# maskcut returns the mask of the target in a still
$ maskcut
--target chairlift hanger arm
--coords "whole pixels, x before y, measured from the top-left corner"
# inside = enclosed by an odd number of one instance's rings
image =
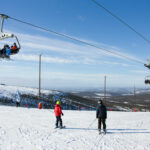
[[[13,47],[14,45],[13,49],[6,48],[6,46],[4,46],[4,48],[0,50],[0,58],[8,58],[9,59],[11,54],[12,55],[13,55],[18,53],[21,47],[18,39],[17,36],[13,35],[15,34],[7,33],[3,32],[4,24],[4,20],[10,17],[8,17],[8,16],[4,14],[0,14],[1,18],[0,34],[0,40],[8,39],[15,38],[15,40],[17,44],[16,48],[14,44]]]
[[[0,14],[1,16],[1,30],[0,28],[1,33],[3,33],[3,29],[4,19],[7,19],[8,17],[8,16],[4,14]]]
[[[0,40],[6,39],[9,38],[13,38],[14,36],[14,34],[6,33],[1,33]]]
[[[8,17],[8,16],[4,14],[0,14],[1,16],[1,26],[0,30],[1,34],[0,39],[1,40],[9,38],[13,38],[15,36],[12,34],[8,33],[4,33],[3,30],[4,23],[4,19],[7,19]]]
[[[14,37],[15,37],[18,44],[18,49],[22,48],[21,47],[21,46],[17,37],[17,36],[14,35]]]

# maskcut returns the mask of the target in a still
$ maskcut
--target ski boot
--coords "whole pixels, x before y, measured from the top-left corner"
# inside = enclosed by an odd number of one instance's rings
[[[101,134],[101,130],[99,129],[98,128],[98,133]]]
[[[60,127],[56,126],[55,129],[59,128]]]
[[[106,134],[106,129],[103,130],[104,134]]]

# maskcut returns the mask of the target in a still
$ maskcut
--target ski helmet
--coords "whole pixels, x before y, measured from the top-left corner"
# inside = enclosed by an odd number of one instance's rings
[[[59,105],[60,103],[60,101],[58,101],[55,103]]]

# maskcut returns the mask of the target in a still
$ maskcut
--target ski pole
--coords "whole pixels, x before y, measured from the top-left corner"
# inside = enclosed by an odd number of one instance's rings
[[[91,124],[90,124],[88,128],[90,128],[96,120],[96,117]]]

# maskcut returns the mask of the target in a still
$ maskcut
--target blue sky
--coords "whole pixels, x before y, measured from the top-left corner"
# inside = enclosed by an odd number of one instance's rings
[[[42,54],[42,87],[54,89],[57,88],[73,88],[102,87],[103,85],[104,76],[107,75],[107,87],[131,87],[135,85],[141,87],[149,87],[143,83],[145,76],[149,74],[149,70],[141,64],[127,60],[92,47],[45,32],[20,23],[10,19],[5,21],[4,28],[6,32],[14,33],[19,39],[22,47],[18,55],[12,56],[12,60],[10,61],[1,60],[0,65],[1,71],[0,78],[0,82],[12,85],[16,85],[38,87],[38,58],[39,54]],[[119,22],[90,0],[43,0],[33,0],[29,1],[21,0],[7,0],[1,1],[0,8],[0,13],[3,13],[15,18],[46,28],[53,30],[60,33],[66,34],[84,41],[89,42],[101,47],[141,61],[146,61],[149,57],[150,44],[146,42],[125,26]],[[150,1],[146,0],[126,0],[122,1],[118,0],[110,1],[112,0],[96,0],[101,3],[101,4],[126,22],[139,32],[149,39],[150,39],[150,28],[149,30],[150,22]],[[8,41],[4,40],[0,42],[0,47],[2,47],[6,42],[13,43],[13,39]]]

